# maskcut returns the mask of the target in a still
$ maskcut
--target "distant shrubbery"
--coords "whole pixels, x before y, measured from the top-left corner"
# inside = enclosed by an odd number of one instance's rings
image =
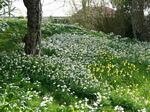
[[[45,23],[44,22],[42,29],[43,36],[46,37],[51,36],[55,34],[59,34],[68,33],[72,34],[85,35],[97,36],[101,36],[106,35],[102,32],[97,32],[93,30],[91,31],[92,30],[88,30],[82,27],[76,26],[78,25],[63,24],[56,24],[49,22]]]
[[[110,33],[113,32],[115,34],[120,35],[124,37],[133,37],[132,30],[131,19],[129,14],[124,12],[118,11],[120,10],[114,11],[116,10],[106,7],[102,7],[98,6],[100,7],[87,7],[85,11],[81,10],[80,10],[72,16],[70,20],[74,23],[78,23],[81,26],[85,27],[85,28],[94,30],[98,31],[102,31],[106,33]]]
[[[58,17],[54,17],[50,16],[50,17],[43,18],[44,20],[45,22],[45,20],[52,23],[62,24],[66,24],[70,23],[69,18],[70,17],[60,17],[62,16]]]

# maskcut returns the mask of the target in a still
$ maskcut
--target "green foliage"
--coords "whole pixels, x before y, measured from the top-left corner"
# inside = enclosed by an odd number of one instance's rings
[[[6,1],[4,0],[0,0],[0,11],[5,5],[6,7]]]
[[[101,32],[102,33],[98,33],[94,31],[90,31],[86,29],[79,27],[75,25],[61,24],[56,24],[48,22],[49,23],[44,23],[42,28],[42,32],[44,36],[44,37],[48,37],[53,35],[56,34],[71,33],[72,34],[85,35],[100,36],[102,36],[103,33]]]
[[[120,85],[124,85],[141,84],[144,79],[145,81],[145,75],[148,73],[142,74],[144,73],[140,73],[139,69],[141,69],[139,64],[131,62],[130,62],[127,60],[122,58],[118,58],[107,52],[103,51],[102,54],[99,55],[99,58],[98,58],[96,63],[89,66],[90,70],[91,68],[92,73],[94,73],[96,77],[100,80],[103,79],[101,80],[109,81],[107,82],[114,86]],[[138,75],[141,74],[143,75]],[[142,69],[144,69],[143,67]],[[142,80],[139,80],[140,79]]]
[[[48,24],[42,26],[43,37],[41,45],[42,47],[42,53],[40,57],[34,57],[25,55],[21,50],[17,51],[5,52],[6,48],[10,49],[6,44],[4,37],[10,39],[12,35],[9,36],[4,33],[11,29],[10,34],[17,32],[10,42],[12,44],[14,38],[19,41],[15,45],[20,46],[21,38],[24,34],[26,21],[19,22],[14,20],[10,20],[1,24],[1,46],[3,43],[3,52],[0,53],[0,111],[5,112],[9,111],[20,112],[18,111],[33,112],[37,111],[46,112],[93,112],[121,112],[119,111],[131,112],[137,111],[144,112],[150,110],[150,94],[149,86],[150,80],[149,76],[150,72],[150,44],[145,42],[139,42],[135,40],[124,38],[111,34],[107,35],[101,32],[100,33],[86,30],[85,29],[72,26],[57,24]]]
[[[26,32],[26,20],[24,19],[0,19],[0,51],[10,51],[18,49],[22,49],[22,39],[23,39]],[[74,25],[56,24],[54,24],[49,22],[47,23],[43,23],[42,28],[42,38],[45,38],[51,36],[55,34],[67,33],[76,34],[84,35],[99,36],[104,36],[105,34],[101,32],[102,33],[100,33],[93,31],[89,31],[83,28],[78,27]]]
[[[7,20],[1,19],[0,20],[0,51],[6,50],[4,51],[10,51],[18,49],[20,49],[20,43],[22,42],[22,38],[24,37],[26,29],[26,21],[22,19],[23,20],[9,19],[5,19]]]

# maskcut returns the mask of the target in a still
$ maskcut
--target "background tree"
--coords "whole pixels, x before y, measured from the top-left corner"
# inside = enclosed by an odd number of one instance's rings
[[[116,10],[120,10],[122,15],[128,16],[126,15],[127,13],[130,17],[130,19],[132,26],[132,31],[134,38],[136,38],[143,41],[144,40],[149,41],[150,39],[149,33],[150,33],[149,23],[150,19],[149,18],[150,16],[144,15],[144,10],[145,12],[147,8],[148,10],[150,6],[150,0],[112,0],[112,4],[118,9]]]
[[[1,9],[5,6],[6,2],[5,0],[0,0],[0,9]]]
[[[8,16],[10,18],[12,16],[14,16],[13,13],[16,9],[17,8],[13,6],[13,2],[15,2],[15,0],[5,0],[5,5],[2,9],[2,13],[4,16]]]
[[[118,4],[116,5],[116,4],[113,6],[117,7],[117,8],[117,10],[114,9],[109,7],[109,2],[108,2],[105,0],[95,1],[97,0],[90,0],[89,3],[89,5],[85,4],[85,2],[82,2],[81,4],[81,9],[78,9],[75,14],[73,14],[70,20],[74,23],[78,23],[78,24],[87,28],[90,29],[98,31],[102,31],[106,33],[108,33],[112,32],[115,34],[129,37],[133,37],[132,32],[131,19],[129,14],[128,12],[130,11],[126,11],[127,8],[124,8],[123,3]],[[84,7],[86,7],[87,8],[83,8],[83,4],[82,3],[84,3]],[[74,4],[75,8],[74,8],[75,10],[77,6],[75,5]],[[127,1],[126,5],[128,3]],[[125,6],[127,7],[127,5]]]
[[[27,11],[27,17],[28,21],[27,24],[27,33],[24,38],[23,41],[24,39],[25,47],[25,52],[26,54],[30,54],[34,55],[39,54],[40,46],[41,31],[41,27],[42,11],[41,0],[23,0],[25,7],[26,5]]]
[[[2,10],[6,5],[6,1],[4,0],[0,0],[0,16],[3,15],[3,11]]]
[[[124,32],[119,33],[123,36],[126,36],[132,38],[134,37],[132,27],[132,22],[131,18],[132,20],[131,16],[132,18],[131,14],[132,0],[111,0],[111,2],[114,8],[116,8],[116,16],[115,14],[116,21],[117,23],[117,21],[121,23],[118,23],[118,24],[123,31]]]
[[[144,0],[132,0],[132,6],[131,10],[132,20],[132,25],[134,37],[138,39],[143,40],[144,38]]]
[[[90,6],[90,4],[91,0],[81,0],[82,4],[82,9],[85,10],[87,9],[85,8]]]

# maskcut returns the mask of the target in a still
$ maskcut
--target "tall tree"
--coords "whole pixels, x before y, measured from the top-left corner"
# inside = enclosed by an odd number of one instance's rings
[[[129,14],[131,17],[131,21],[133,34],[134,38],[136,38],[140,40],[145,40],[145,36],[147,35],[146,32],[147,34],[147,29],[145,25],[144,24],[145,20],[144,19],[144,12],[145,6],[149,6],[148,5],[149,0],[112,0],[113,4],[115,4],[116,7],[117,5],[117,10],[119,9],[120,11],[120,9],[124,12]]]
[[[25,48],[24,46],[25,52],[26,54],[31,55],[29,54],[34,55],[39,54],[40,46],[41,30],[41,25],[42,13],[42,9],[41,0],[23,0],[24,4],[27,9],[27,20],[28,18],[27,27],[27,33],[24,38]]]
[[[141,40],[144,40],[144,0],[132,0],[132,7],[131,11],[132,19],[132,26],[134,37]]]

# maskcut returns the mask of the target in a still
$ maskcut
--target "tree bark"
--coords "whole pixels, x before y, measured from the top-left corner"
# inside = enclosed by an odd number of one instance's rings
[[[132,26],[134,37],[140,40],[143,40],[144,38],[144,0],[132,0],[132,5],[131,14],[132,18],[131,16],[132,20]]]
[[[27,27],[27,33],[24,38],[23,40],[25,44],[25,45],[24,49],[26,54],[31,55],[29,54],[35,55],[39,54],[40,46],[41,30],[41,25],[42,13],[42,9],[41,0],[23,0],[24,4],[27,9],[27,20],[28,18]]]

